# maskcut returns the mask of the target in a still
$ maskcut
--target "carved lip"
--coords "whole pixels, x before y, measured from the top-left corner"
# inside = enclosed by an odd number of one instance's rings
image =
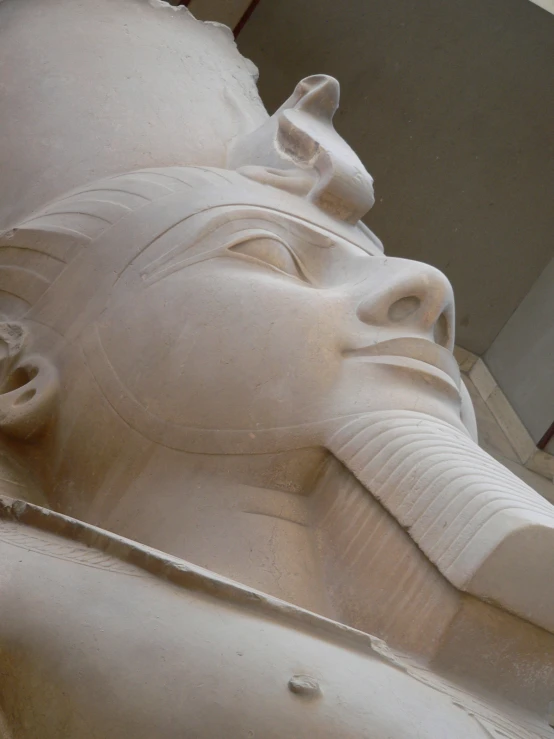
[[[365,358],[370,361],[401,367],[442,379],[459,391],[461,380],[458,365],[452,353],[430,340],[413,337],[407,337],[383,341],[369,346],[345,351],[343,356]]]

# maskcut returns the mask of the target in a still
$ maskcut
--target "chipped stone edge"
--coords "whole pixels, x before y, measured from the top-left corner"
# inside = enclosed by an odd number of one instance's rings
[[[81,521],[22,500],[0,495],[0,520],[21,524],[94,549],[142,570],[179,588],[198,593],[273,619],[277,622],[291,625],[312,635],[344,646],[345,642],[352,647],[365,651],[369,649],[371,656],[407,674],[409,665],[381,639],[250,588],[181,559]]]
[[[182,5],[175,6],[170,4],[167,0],[148,0],[148,4],[152,7],[156,9],[169,9],[175,12],[180,12],[184,10],[186,14],[190,14],[186,6]]]
[[[222,34],[226,41],[231,43],[235,48],[244,62],[247,71],[257,83],[259,78],[259,71],[257,66],[249,59],[243,56],[239,50],[231,27],[225,23],[220,22],[216,20],[209,20],[200,18],[195,15],[195,2],[189,6],[181,5],[174,6],[167,0],[148,0],[148,4],[155,9],[169,10],[175,12],[181,12],[192,20],[205,26],[212,28],[217,33]]]

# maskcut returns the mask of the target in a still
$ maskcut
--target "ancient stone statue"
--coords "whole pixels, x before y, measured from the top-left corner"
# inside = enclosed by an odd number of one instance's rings
[[[477,447],[474,411],[454,360],[453,292],[445,276],[430,266],[385,256],[381,243],[360,220],[374,203],[372,177],[333,127],[339,83],[324,75],[304,79],[280,109],[226,142],[226,166],[178,165],[142,169],[81,183],[6,229],[0,236],[1,383],[0,414],[4,492],[0,510],[0,674],[3,732],[13,739],[119,737],[428,737],[552,737],[545,720],[554,667],[554,592],[552,584],[554,508]]]

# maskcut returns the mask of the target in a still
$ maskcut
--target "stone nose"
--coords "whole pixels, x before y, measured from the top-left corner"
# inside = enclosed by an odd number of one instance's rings
[[[363,323],[374,326],[387,327],[396,331],[405,329],[423,336],[452,351],[454,344],[454,301],[452,288],[446,277],[438,270],[428,265],[408,260],[384,257],[379,270],[375,271],[370,280],[371,284],[365,283],[364,293],[357,306],[357,316]]]

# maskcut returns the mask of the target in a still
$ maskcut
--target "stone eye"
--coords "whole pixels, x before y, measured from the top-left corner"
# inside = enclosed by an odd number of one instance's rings
[[[275,239],[267,238],[257,238],[239,244],[230,248],[230,251],[238,253],[247,256],[264,263],[278,270],[287,274],[304,280],[305,278],[295,258],[287,247],[281,242]]]

